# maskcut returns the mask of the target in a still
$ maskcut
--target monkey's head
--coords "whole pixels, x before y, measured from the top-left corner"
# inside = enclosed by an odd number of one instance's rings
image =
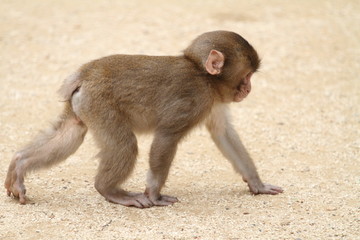
[[[205,33],[196,38],[188,48],[184,52],[185,57],[194,62],[204,73],[209,75],[211,80],[217,84],[222,100],[227,102],[230,101],[240,102],[251,92],[251,77],[253,73],[257,71],[260,65],[260,60],[256,51],[246,40],[239,35],[233,32],[223,31],[214,31]]]

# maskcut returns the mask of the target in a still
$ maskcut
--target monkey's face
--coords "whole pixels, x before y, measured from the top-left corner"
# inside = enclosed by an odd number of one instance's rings
[[[250,93],[251,89],[251,77],[253,73],[252,71],[249,72],[245,74],[247,75],[243,75],[243,73],[241,79],[240,77],[240,82],[238,82],[236,86],[234,95],[233,100],[235,102],[239,102],[246,98],[249,93]]]

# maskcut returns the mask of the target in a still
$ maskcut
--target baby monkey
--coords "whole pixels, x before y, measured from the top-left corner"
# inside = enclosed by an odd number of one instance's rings
[[[100,150],[99,157],[100,161],[94,187],[107,200],[114,203],[141,208],[171,205],[179,200],[175,197],[160,194],[168,175],[169,170],[177,149],[178,144],[195,126],[204,123],[217,147],[239,173],[254,194],[277,194],[283,191],[280,187],[262,183],[252,159],[229,121],[227,103],[242,101],[251,92],[251,76],[259,69],[260,62],[257,52],[244,38],[234,32],[222,31],[206,32],[196,38],[181,56],[113,55],[89,62],[65,80],[59,91],[60,96],[65,102],[63,111],[51,129],[40,133],[33,141],[15,154],[10,164],[5,183],[5,187],[9,196],[13,195],[22,204],[26,203],[24,176],[31,171],[51,166],[64,160],[74,153],[82,143],[89,127]],[[127,179],[133,170],[138,152],[136,133],[145,133],[150,131],[154,133],[149,159],[149,168],[145,193],[136,193],[128,192],[121,188],[121,184]]]

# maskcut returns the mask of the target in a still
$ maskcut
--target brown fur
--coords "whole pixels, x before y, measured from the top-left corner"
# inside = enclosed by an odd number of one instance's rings
[[[224,104],[233,101],[241,101],[250,91],[250,82],[251,74],[256,71],[260,63],[257,53],[249,43],[240,36],[232,32],[219,31],[202,34],[185,50],[183,56],[157,56],[115,55],[102,58],[83,65],[79,70],[65,81],[59,92],[66,104],[64,112],[55,126],[49,133],[43,133],[28,146],[16,154],[10,165],[5,185],[9,194],[20,198],[20,203],[25,203],[25,188],[23,183],[26,172],[53,164],[63,160],[76,151],[82,142],[88,126],[101,150],[98,156],[101,160],[95,182],[95,187],[107,200],[128,206],[149,207],[156,205],[170,205],[178,200],[174,197],[161,195],[160,192],[165,182],[179,142],[192,128],[206,120],[207,126],[215,143],[248,183],[251,190],[255,193],[267,193],[274,194],[283,191],[279,188],[263,184],[258,175],[254,164],[228,120]],[[154,131],[155,133],[150,152],[150,167],[145,194],[128,193],[119,186],[128,178],[134,167],[138,151],[135,133],[140,133]]]

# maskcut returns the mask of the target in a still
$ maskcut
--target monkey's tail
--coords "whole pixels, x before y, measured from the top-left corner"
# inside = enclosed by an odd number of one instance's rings
[[[80,88],[81,84],[80,71],[78,71],[66,78],[62,85],[58,91],[58,93],[62,99],[62,101],[70,101],[74,93]]]

